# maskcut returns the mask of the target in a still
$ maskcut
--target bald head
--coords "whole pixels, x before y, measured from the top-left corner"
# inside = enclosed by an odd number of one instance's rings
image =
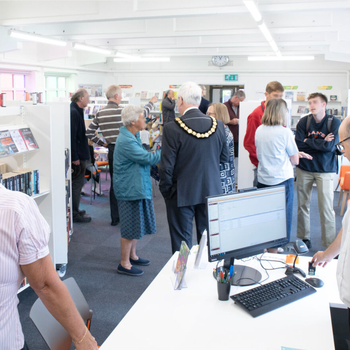
[[[343,152],[345,156],[349,161],[350,159],[350,138],[349,140],[345,140],[350,137],[350,116],[349,116],[345,118],[341,124],[339,130],[339,140],[341,143],[342,148],[343,146]]]

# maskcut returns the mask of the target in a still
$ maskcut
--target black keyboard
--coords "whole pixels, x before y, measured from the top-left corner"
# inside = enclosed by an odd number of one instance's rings
[[[308,284],[293,275],[288,276],[280,279],[257,287],[244,292],[233,295],[231,297],[235,302],[241,306],[254,317],[256,317],[281,307],[316,292],[316,290]]]

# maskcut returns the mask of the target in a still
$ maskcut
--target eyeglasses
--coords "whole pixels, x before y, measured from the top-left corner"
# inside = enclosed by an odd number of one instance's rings
[[[345,150],[343,145],[341,144],[344,142],[350,139],[350,137],[348,137],[346,138],[335,145],[335,146],[339,151],[343,153]]]
[[[215,116],[216,114],[217,113],[213,113],[207,112],[206,115],[209,116]]]

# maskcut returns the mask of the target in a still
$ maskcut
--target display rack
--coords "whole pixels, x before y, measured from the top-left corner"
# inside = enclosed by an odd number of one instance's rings
[[[7,169],[9,172],[25,168],[39,169],[40,178],[40,193],[31,197],[36,201],[41,213],[50,226],[51,231],[49,243],[50,254],[54,265],[67,264],[68,260],[67,254],[68,250],[68,245],[66,229],[66,208],[64,164],[66,143],[70,141],[70,115],[69,104],[57,103],[51,103],[47,105],[20,106],[0,108],[0,129],[4,130],[24,125],[30,128],[39,146],[39,150],[14,154],[1,158],[1,162],[7,164]],[[26,286],[21,288],[22,291]]]

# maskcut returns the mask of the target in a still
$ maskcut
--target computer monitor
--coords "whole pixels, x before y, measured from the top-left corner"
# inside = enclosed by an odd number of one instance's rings
[[[250,285],[259,282],[261,278],[260,272],[255,269],[234,264],[234,259],[240,259],[252,256],[261,253],[266,249],[279,247],[288,243],[286,219],[286,198],[284,186],[276,186],[245,192],[225,195],[213,196],[207,198],[208,235],[208,247],[209,261],[212,262],[224,259],[224,267],[229,269],[231,265],[234,265],[235,277],[230,281],[235,285]]]

